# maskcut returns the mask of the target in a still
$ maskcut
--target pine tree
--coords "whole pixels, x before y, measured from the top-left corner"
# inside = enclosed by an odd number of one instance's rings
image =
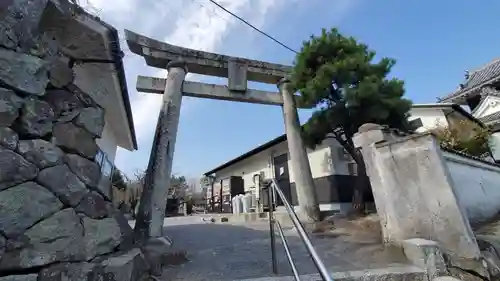
[[[307,145],[313,147],[327,138],[335,138],[352,157],[357,165],[358,175],[353,194],[353,209],[358,212],[363,212],[363,194],[368,185],[365,166],[360,152],[354,147],[352,138],[360,126],[366,123],[374,123],[404,130],[409,128],[407,118],[411,105],[411,101],[403,97],[405,92],[403,80],[387,77],[395,63],[394,59],[384,58],[374,63],[376,53],[352,37],[346,37],[339,33],[337,29],[333,28],[329,31],[323,29],[320,36],[311,36],[309,41],[304,42],[301,50],[297,55],[291,79],[294,86],[300,94],[299,101],[303,106],[312,107],[317,109],[303,127],[303,136]]]

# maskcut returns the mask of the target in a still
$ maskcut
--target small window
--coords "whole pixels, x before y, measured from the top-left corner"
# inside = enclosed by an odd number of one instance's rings
[[[101,167],[102,167],[102,163],[105,156],[102,150],[100,149],[99,148],[97,154],[95,158],[95,162]]]
[[[108,160],[107,156],[101,151],[102,155],[102,161],[100,165],[101,169],[101,177],[98,185],[101,190],[106,193],[111,194],[112,174],[113,172],[114,166],[112,162]]]

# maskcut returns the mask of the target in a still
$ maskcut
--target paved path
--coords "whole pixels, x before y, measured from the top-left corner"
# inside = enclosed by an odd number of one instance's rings
[[[187,251],[190,262],[179,266],[169,268],[165,271],[163,280],[188,280],[192,281],[213,280],[226,281],[271,276],[271,256],[268,224],[264,222],[241,224],[203,222],[200,216],[178,217],[165,219],[165,232],[174,242],[173,247]],[[324,237],[312,236],[313,243],[327,266],[333,271],[344,271],[371,268],[382,268],[400,261],[400,257],[389,256],[381,251],[381,246],[372,243],[364,244],[347,242],[340,237]],[[317,272],[294,229],[288,228],[285,232],[300,274],[308,274]],[[278,237],[277,252],[279,276],[292,275],[282,246]]]

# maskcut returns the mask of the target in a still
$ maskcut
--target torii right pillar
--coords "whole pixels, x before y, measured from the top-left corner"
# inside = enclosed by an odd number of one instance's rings
[[[297,196],[299,207],[299,216],[309,220],[318,221],[321,219],[319,207],[315,190],[315,187],[306,148],[301,135],[301,126],[299,120],[296,103],[294,96],[294,92],[288,79],[284,78],[278,83],[279,90],[283,98],[283,113],[288,146],[290,161],[291,159],[291,169],[294,177]]]

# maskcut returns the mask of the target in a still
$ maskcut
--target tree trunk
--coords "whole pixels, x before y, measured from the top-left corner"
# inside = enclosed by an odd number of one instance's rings
[[[364,196],[366,189],[368,185],[368,178],[366,174],[366,166],[364,162],[363,156],[359,150],[355,148],[351,137],[346,140],[341,139],[339,142],[346,150],[351,156],[355,162],[357,166],[357,174],[355,182],[353,189],[352,208],[352,214],[359,215],[364,214],[365,208],[364,200]]]
[[[359,150],[355,148],[351,138],[348,137],[345,141],[339,134],[334,137],[351,156],[355,162],[357,166],[357,174],[355,183],[353,188],[352,209],[352,214],[360,215],[364,214],[365,208],[364,200],[364,196],[366,189],[369,185],[369,180],[366,173],[366,166],[364,162],[363,156]]]
[[[351,211],[355,214],[364,214],[365,208],[364,200],[364,196],[366,189],[368,185],[368,178],[366,174],[366,166],[360,151],[354,151],[355,156],[353,158],[357,165],[357,178],[355,184],[353,193],[352,206],[353,210]]]

